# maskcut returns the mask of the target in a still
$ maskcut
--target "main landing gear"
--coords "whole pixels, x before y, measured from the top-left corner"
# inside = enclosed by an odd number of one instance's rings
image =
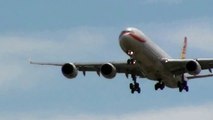
[[[180,91],[181,93],[184,89],[187,93],[189,90],[189,88],[187,84],[187,81],[183,80],[182,82],[178,82],[179,93]]]
[[[155,84],[155,90],[159,90],[157,89],[163,90],[165,87],[164,81],[163,83],[160,79],[159,82]]]
[[[184,77],[184,73],[182,76],[182,81],[180,81],[177,83],[178,89],[179,87],[179,92],[182,92],[184,89],[187,93],[189,90],[189,88],[187,84],[186,78]]]
[[[136,82],[136,76],[134,75],[132,75],[133,83],[130,83],[129,87],[130,87],[131,92],[133,95],[135,91],[136,92],[140,93],[141,91],[141,87],[140,89],[139,83]]]

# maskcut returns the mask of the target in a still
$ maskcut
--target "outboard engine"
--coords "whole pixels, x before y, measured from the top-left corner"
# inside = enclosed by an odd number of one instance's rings
[[[186,69],[188,73],[192,75],[196,75],[200,73],[201,71],[201,67],[199,63],[197,61],[193,60],[194,61],[188,61],[190,62],[186,63]]]

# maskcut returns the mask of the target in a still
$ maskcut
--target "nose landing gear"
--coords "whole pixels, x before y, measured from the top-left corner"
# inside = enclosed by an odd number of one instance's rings
[[[139,83],[136,82],[136,78],[137,80],[136,75],[132,74],[131,76],[133,81],[133,83],[130,83],[129,86],[130,89],[132,94],[134,94],[134,92],[136,92],[141,93],[141,89]],[[132,50],[128,50],[126,53],[130,56],[130,59],[127,60],[127,64],[129,65],[133,65],[136,64],[136,60],[134,58],[133,60],[134,52]]]
[[[127,64],[136,64],[136,60],[132,59],[128,59],[127,62]]]
[[[134,52],[130,50],[128,50],[127,53],[130,57],[131,58],[127,60],[127,64],[136,64],[136,60],[132,58],[134,54]]]

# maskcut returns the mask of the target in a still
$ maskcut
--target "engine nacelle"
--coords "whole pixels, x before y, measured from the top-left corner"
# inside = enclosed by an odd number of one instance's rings
[[[196,75],[200,73],[201,71],[201,67],[199,63],[197,61],[193,60],[194,61],[189,61],[186,65],[186,69],[188,73],[192,75]]]
[[[101,69],[101,74],[106,78],[111,79],[115,77],[117,72],[117,71],[114,65],[110,63],[109,63],[102,65],[100,71]]]
[[[62,72],[64,76],[70,79],[75,78],[77,76],[78,72],[78,71],[75,65],[71,63],[67,63],[63,65],[61,69]]]

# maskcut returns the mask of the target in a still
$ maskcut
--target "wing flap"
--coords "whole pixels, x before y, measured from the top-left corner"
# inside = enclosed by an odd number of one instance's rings
[[[143,73],[141,73],[138,66],[136,65],[129,65],[125,63],[120,63],[112,62],[108,62],[114,65],[116,67],[117,73],[133,74],[141,77],[145,77]],[[78,69],[79,71],[83,71],[85,72],[87,71],[92,72],[94,71],[99,72],[101,68],[102,65],[107,63],[86,63],[82,64],[74,63]]]

